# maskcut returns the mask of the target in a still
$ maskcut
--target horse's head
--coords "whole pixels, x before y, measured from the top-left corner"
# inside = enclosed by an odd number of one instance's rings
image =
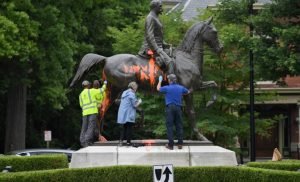
[[[199,33],[203,40],[204,41],[217,53],[219,54],[222,50],[223,49],[223,45],[219,42],[218,33],[216,29],[212,23],[213,18],[212,17],[205,21],[204,23],[202,28],[201,28]]]

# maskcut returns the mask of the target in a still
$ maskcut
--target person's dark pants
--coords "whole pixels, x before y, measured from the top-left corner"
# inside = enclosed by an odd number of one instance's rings
[[[127,141],[127,143],[131,143],[132,132],[132,128],[134,124],[135,123],[128,122],[120,126],[124,126],[121,128],[120,135],[120,142],[122,142],[125,138]]]
[[[182,118],[182,114],[181,107],[174,104],[171,104],[166,107],[166,120],[167,134],[170,148],[174,146],[173,133],[173,126],[175,125],[177,136],[178,141],[178,145],[182,145],[183,143],[183,129]]]
[[[97,125],[97,114],[90,114],[92,115],[87,115],[82,117],[82,125],[80,137],[80,142],[82,146],[83,147],[87,147],[88,145],[92,145],[99,133]]]

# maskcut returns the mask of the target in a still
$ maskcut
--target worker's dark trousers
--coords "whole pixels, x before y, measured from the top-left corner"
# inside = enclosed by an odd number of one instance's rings
[[[82,117],[82,125],[80,137],[80,142],[83,148],[84,147],[88,147],[86,146],[91,145],[94,143],[95,137],[97,137],[98,130],[97,123],[97,114],[90,114],[92,115],[87,115]]]
[[[183,132],[182,115],[181,106],[178,106],[174,104],[169,104],[166,108],[166,119],[167,135],[169,143],[169,146],[172,147],[174,146],[173,133],[173,126],[175,125],[177,136],[179,146],[183,144]]]

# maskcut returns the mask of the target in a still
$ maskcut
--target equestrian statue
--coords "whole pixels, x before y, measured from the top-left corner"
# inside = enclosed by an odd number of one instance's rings
[[[218,34],[216,29],[212,23],[212,18],[202,22],[198,22],[191,26],[186,33],[183,39],[177,48],[171,51],[169,46],[163,41],[162,34],[162,26],[157,16],[161,11],[161,1],[154,0],[150,2],[151,11],[145,20],[145,37],[143,45],[138,55],[126,54],[118,54],[110,57],[106,57],[93,53],[88,53],[82,58],[77,71],[70,85],[71,88],[77,83],[84,78],[87,73],[96,67],[101,69],[102,73],[102,77],[108,81],[108,87],[105,98],[103,102],[102,112],[102,118],[109,107],[118,97],[123,90],[127,87],[128,83],[133,81],[137,82],[139,86],[139,90],[156,93],[156,86],[158,82],[158,78],[161,74],[166,81],[166,75],[172,73],[177,76],[177,81],[182,85],[191,90],[196,91],[206,88],[218,86],[214,81],[203,81],[203,66],[204,42],[216,53],[219,55],[223,47],[218,38]],[[199,130],[196,124],[195,111],[193,101],[193,93],[184,96],[186,113],[189,119],[189,123],[194,133],[198,140],[206,141],[208,140]]]

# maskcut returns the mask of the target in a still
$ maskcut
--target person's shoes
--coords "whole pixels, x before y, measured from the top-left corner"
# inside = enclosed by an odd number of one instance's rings
[[[128,142],[127,141],[126,146],[130,147],[131,145],[132,147],[132,143]]]
[[[168,144],[166,144],[165,147],[170,150],[173,150],[173,147]]]
[[[137,147],[143,146],[137,143],[132,143],[132,147],[139,148]]]
[[[179,148],[177,149],[182,149],[184,147],[181,145],[176,146]]]

